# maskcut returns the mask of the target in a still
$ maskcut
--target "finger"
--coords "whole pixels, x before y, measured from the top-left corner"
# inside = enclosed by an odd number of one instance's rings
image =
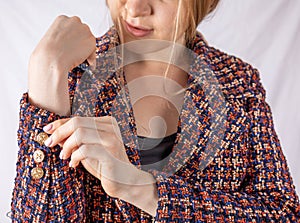
[[[89,158],[93,158],[93,160],[97,160],[97,161],[102,163],[106,161],[108,157],[106,156],[108,155],[105,149],[98,145],[94,145],[90,144],[91,145],[84,145],[80,146],[77,150],[72,153],[71,158],[69,165],[71,167],[76,167],[79,163],[80,162]],[[94,165],[89,165],[92,166],[96,166]]]
[[[94,51],[87,59],[87,61],[92,70],[94,70],[96,67],[96,51]]]
[[[51,127],[53,128],[52,134],[45,142],[46,147],[47,146],[52,147],[64,141],[79,127],[91,127],[95,128],[95,122],[91,121],[94,119],[91,117],[74,117],[70,119],[69,119],[65,122],[52,123],[55,125]]]
[[[54,129],[51,136],[46,140],[44,144],[49,147],[52,147],[60,143],[63,143],[66,139],[66,138],[70,136],[74,130],[74,127],[72,123],[73,122],[72,120],[74,119],[69,119],[67,122],[63,123],[58,127]]]
[[[63,147],[64,144],[66,140],[64,140],[61,142],[57,144],[61,147]]]
[[[56,129],[64,124],[68,121],[70,120],[70,118],[66,118],[64,119],[60,119],[48,124],[47,125],[43,127],[43,131],[44,131],[49,134],[52,134]]]
[[[94,129],[84,128],[79,128],[75,130],[75,132],[69,137],[68,137],[63,146],[60,156],[63,159],[68,159],[71,155],[74,150],[78,149],[81,145],[86,144],[95,144],[102,145],[103,141],[99,133],[98,135],[98,131]]]
[[[105,116],[96,118],[95,117],[97,129],[99,130],[113,134],[115,134],[117,137],[117,141],[118,139],[121,143],[123,141],[120,130],[119,126],[116,119],[114,117],[110,116]]]
[[[116,125],[117,123],[116,119],[112,116],[108,116],[108,115],[106,116],[96,117],[94,118],[96,122],[109,124],[113,124]]]
[[[116,119],[111,116],[104,116],[100,117],[78,117],[73,120],[74,122],[74,128],[84,128],[95,129],[99,131],[110,132],[110,133],[117,132],[116,129],[118,129],[118,125]]]
[[[97,118],[91,117],[75,117],[70,119],[60,126],[54,130],[54,131],[50,137],[45,141],[45,145],[51,147],[52,147],[65,140],[78,128],[83,128],[96,129],[100,131],[105,131],[118,133],[115,126],[112,125],[116,123],[116,121],[110,116],[105,116]]]

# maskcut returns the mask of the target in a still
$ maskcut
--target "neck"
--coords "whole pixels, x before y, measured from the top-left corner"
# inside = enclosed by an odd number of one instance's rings
[[[166,77],[174,81],[175,81],[183,87],[186,87],[187,83],[188,76],[186,72],[183,70],[173,65],[166,64],[161,62],[151,61],[140,61],[142,62],[137,62],[132,64],[126,65],[124,68],[125,76],[128,83],[133,80],[137,78],[154,75],[152,76],[155,76]]]

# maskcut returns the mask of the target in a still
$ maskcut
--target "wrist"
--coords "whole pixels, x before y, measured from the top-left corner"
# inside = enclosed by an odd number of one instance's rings
[[[57,95],[52,95],[51,97],[40,93],[41,94],[36,94],[32,93],[29,89],[28,94],[28,99],[30,104],[35,106],[41,109],[44,109],[50,112],[52,112],[58,115],[63,116],[69,116],[71,111],[70,106],[70,100],[68,99],[61,99],[63,98],[67,98],[60,94],[56,96]],[[67,97],[69,97],[68,94]]]
[[[32,73],[37,70],[41,75],[41,71],[55,75],[64,74],[69,71],[67,64],[65,59],[61,59],[60,57],[56,55],[52,56],[51,49],[47,50],[37,50],[33,51],[30,57],[29,64],[29,75],[31,71]]]
[[[158,199],[156,182],[154,178],[150,173],[137,169],[138,173],[135,178],[135,184],[129,185],[124,186],[122,194],[121,199],[132,204],[153,216],[155,216],[157,207]]]

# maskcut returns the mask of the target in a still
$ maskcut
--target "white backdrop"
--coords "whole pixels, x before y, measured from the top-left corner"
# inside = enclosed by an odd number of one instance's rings
[[[296,0],[221,0],[221,4],[213,16],[205,21],[199,28],[210,44],[226,52],[236,55],[259,69],[264,86],[267,91],[267,100],[271,106],[276,129],[278,134],[299,194],[300,188],[300,164],[298,160],[300,156],[300,96],[298,92],[300,84],[299,64],[300,60],[300,1]],[[0,17],[1,40],[0,44],[1,82],[0,95],[1,99],[0,120],[1,125],[0,132],[1,165],[0,192],[0,222],[10,222],[6,215],[9,210],[15,171],[15,166],[18,149],[16,139],[16,134],[18,123],[18,105],[21,94],[27,90],[27,65],[30,54],[39,40],[57,15],[62,14],[80,16],[84,22],[90,25],[94,34],[98,36],[105,32],[109,25],[109,15],[105,6],[105,0],[91,0],[87,1],[77,0],[28,0],[24,1],[18,0],[1,0]]]

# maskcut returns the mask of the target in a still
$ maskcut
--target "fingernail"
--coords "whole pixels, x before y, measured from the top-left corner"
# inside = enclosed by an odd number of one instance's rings
[[[43,129],[46,133],[47,132],[51,130],[53,126],[52,124],[49,124],[45,126],[44,125]]]
[[[49,137],[44,143],[45,145],[49,147],[51,145],[52,141],[52,137]]]
[[[64,159],[64,154],[63,149],[60,153],[59,157],[61,158],[59,159]]]

